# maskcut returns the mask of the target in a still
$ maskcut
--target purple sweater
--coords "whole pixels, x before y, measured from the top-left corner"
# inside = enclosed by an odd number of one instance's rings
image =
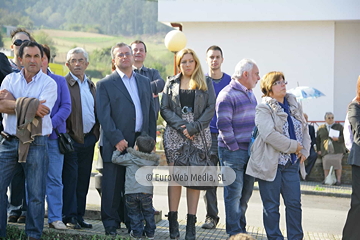
[[[228,74],[224,73],[223,72],[223,76],[220,82],[216,83],[217,82],[213,81],[213,84],[216,96],[217,97],[220,91],[226,86],[230,83],[231,79],[231,78]],[[210,123],[210,129],[211,133],[218,133],[218,130],[216,125],[217,121],[216,111]]]
[[[67,83],[65,78],[61,76],[53,74],[49,72],[48,71],[48,76],[49,76],[53,79],[54,79],[57,84],[57,99],[51,111],[51,117],[53,128],[57,128],[60,134],[61,133],[65,133],[66,131],[66,120],[70,114],[71,110],[71,102],[70,95]],[[57,139],[57,137],[55,131],[53,130],[52,134],[48,137],[51,139]]]
[[[251,99],[248,95],[241,87],[240,83],[236,80],[231,80],[230,84],[220,91],[216,102],[217,126],[219,130],[218,145],[221,147],[225,147],[232,151],[239,150],[237,149],[247,150],[251,136],[252,129],[255,125],[254,118],[255,120],[255,110],[257,103],[256,97],[252,94]]]

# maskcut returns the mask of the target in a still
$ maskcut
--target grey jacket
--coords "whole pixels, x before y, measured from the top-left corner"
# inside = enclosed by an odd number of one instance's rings
[[[168,78],[163,93],[161,103],[160,113],[163,118],[167,123],[169,125],[177,130],[182,134],[183,130],[182,125],[186,125],[186,128],[191,136],[201,131],[195,122],[199,122],[204,130],[208,126],[215,112],[215,104],[216,98],[214,88],[211,80],[207,78],[206,81],[209,90],[205,91],[196,89],[195,91],[194,110],[194,123],[189,123],[181,118],[182,112],[179,93],[180,87],[180,83],[181,73],[179,74]]]
[[[348,164],[353,165],[360,166],[360,130],[360,104],[355,101],[353,101],[348,107],[348,119],[350,123],[353,136],[353,141],[350,153],[348,159]]]
[[[127,153],[122,155],[120,151],[114,151],[112,157],[112,162],[119,165],[126,166],[125,185],[125,194],[144,193],[153,194],[153,186],[144,186],[138,183],[135,178],[135,174],[137,170],[141,167],[146,166],[157,166],[159,163],[160,156],[154,153],[150,153],[150,154],[137,151],[132,148],[127,148]]]
[[[246,174],[267,181],[272,181],[275,179],[280,155],[280,152],[287,153],[295,153],[297,148],[297,141],[289,138],[283,134],[283,126],[287,120],[287,114],[282,109],[275,99],[268,97],[264,97],[263,102],[256,107],[255,123],[258,128],[259,134],[251,148],[251,155],[247,167]],[[291,94],[286,94],[285,98],[287,98],[290,107],[290,111],[293,116],[302,123],[303,143],[302,141],[303,148],[300,152],[307,158],[309,154],[311,140],[309,135],[306,121],[303,115],[302,107],[296,100],[295,96]]]

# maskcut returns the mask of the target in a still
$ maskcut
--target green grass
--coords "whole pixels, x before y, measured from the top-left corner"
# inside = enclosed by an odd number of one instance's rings
[[[326,189],[323,187],[318,186],[320,185],[316,185],[314,189],[316,191],[323,191]]]
[[[102,235],[98,235],[76,234],[72,234],[64,232],[60,232],[55,230],[45,230],[44,232],[43,230],[42,240],[108,240],[112,239],[121,240],[127,240],[131,238],[127,237],[124,237],[118,236],[115,238],[108,236]],[[6,240],[26,240],[27,238],[24,230],[19,228],[15,226],[7,225],[7,235],[5,238],[1,238],[1,239]]]
[[[62,39],[68,41],[70,41],[76,43],[96,43],[107,42],[115,40],[117,40],[117,38],[115,37],[56,37],[56,39]]]

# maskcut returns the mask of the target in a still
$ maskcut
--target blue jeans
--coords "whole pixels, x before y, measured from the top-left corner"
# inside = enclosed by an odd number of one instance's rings
[[[49,164],[49,166],[47,175],[46,190],[48,209],[48,223],[51,223],[55,221],[61,221],[62,219],[63,195],[62,172],[64,159],[64,155],[60,153],[58,143],[58,139],[48,139]]]
[[[234,182],[229,185],[224,187],[224,196],[226,219],[226,231],[230,236],[235,235],[239,233],[246,233],[246,221],[245,214],[248,206],[248,202],[252,194],[254,183],[254,178],[250,176],[245,174],[246,168],[249,158],[247,150],[241,150],[231,151],[223,147],[219,147],[219,159],[222,166],[226,166],[230,167],[234,170],[236,174],[236,178]]]
[[[144,231],[145,231],[147,237],[153,237],[155,233],[156,226],[154,218],[154,210],[152,202],[153,195],[145,193],[137,193],[133,194],[125,194],[126,200],[126,205],[128,212],[128,216],[130,220],[131,231],[132,230],[135,237],[141,238]],[[144,227],[143,222],[144,218],[146,223],[145,228]]]
[[[14,171],[14,175],[12,179],[9,187],[9,191],[10,195],[9,196],[8,215],[11,216],[16,216],[18,217],[22,216],[26,216],[26,211],[27,207],[25,195],[25,176],[24,169],[21,163],[17,163]]]
[[[259,180],[259,189],[263,205],[263,223],[269,240],[283,240],[284,238],[279,228],[280,215],[279,211],[280,199],[280,194],[282,195],[286,209],[286,220],[287,238],[293,240],[298,240],[303,239],[303,232],[301,224],[302,220],[301,197],[299,171],[299,161],[293,165],[290,164],[286,166],[278,165],[277,173],[274,181],[270,182],[269,181]]]
[[[30,146],[26,161],[26,163],[22,163],[24,168],[26,183],[26,194],[28,204],[25,231],[27,236],[40,239],[42,234],[44,222],[44,212],[46,177],[48,169],[48,151],[47,143],[48,137],[42,136],[37,136]],[[6,222],[7,218],[6,205],[7,200],[6,195],[7,188],[12,178],[18,159],[18,150],[19,140],[14,138],[9,140],[4,140],[2,136],[0,136],[0,237],[6,237]]]

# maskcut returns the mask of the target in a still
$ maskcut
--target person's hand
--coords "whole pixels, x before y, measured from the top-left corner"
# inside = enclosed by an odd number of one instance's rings
[[[299,143],[297,143],[297,148],[295,153],[296,153],[297,156],[303,148],[303,146]]]
[[[0,100],[15,100],[14,96],[7,90],[5,89],[1,90],[0,91]]]
[[[337,137],[332,137],[330,138],[334,141],[338,141],[340,139]]]
[[[46,100],[41,100],[38,107],[36,114],[36,116],[38,116],[42,118],[46,115],[50,113],[50,109],[46,106],[42,104],[46,102]]]
[[[118,151],[123,152],[128,146],[128,142],[124,139],[122,140],[115,145],[117,146],[115,146]]]
[[[300,163],[303,163],[306,159],[306,158],[303,154],[299,153],[297,156],[299,160],[300,158]]]
[[[180,126],[185,129],[183,131],[184,136],[191,140],[195,139],[194,138],[194,136],[190,136],[187,130],[185,125]]]
[[[321,151],[316,152],[319,154],[317,155],[321,155]]]
[[[158,96],[159,95],[155,95],[153,92],[153,98],[157,98]]]

